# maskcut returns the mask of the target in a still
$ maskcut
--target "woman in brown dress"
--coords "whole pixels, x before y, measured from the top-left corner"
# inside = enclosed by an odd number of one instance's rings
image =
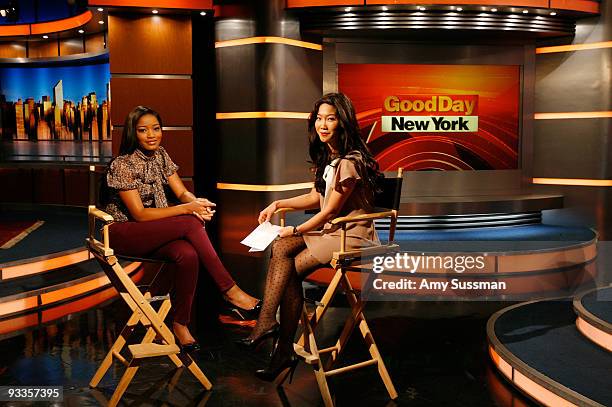
[[[108,167],[106,182],[102,199],[105,211],[115,218],[109,229],[110,240],[117,254],[139,257],[149,257],[171,261],[175,267],[172,296],[174,314],[173,331],[184,351],[198,350],[199,346],[188,329],[199,269],[204,268],[210,275],[227,302],[231,304],[232,310],[239,310],[243,314],[256,315],[260,307],[259,301],[241,290],[224,267],[207,235],[204,224],[213,217],[215,204],[203,198],[198,198],[186,189],[177,172],[178,167],[160,144],[162,139],[162,122],[158,112],[143,106],[138,106],[129,113],[124,125],[119,155],[112,160]],[[166,190],[182,203],[169,207]]]
[[[268,368],[256,371],[256,375],[263,380],[272,381],[283,371],[296,369],[297,359],[293,351],[293,341],[303,305],[302,280],[313,271],[331,260],[333,252],[340,249],[340,229],[327,222],[337,217],[367,213],[373,209],[373,199],[378,179],[382,176],[378,169],[378,165],[362,139],[354,109],[350,99],[341,93],[332,93],[324,96],[316,102],[308,120],[309,140],[309,151],[315,173],[315,186],[308,194],[272,202],[259,215],[259,223],[269,220],[275,211],[282,208],[305,209],[321,208],[319,212],[301,225],[284,227],[280,230],[279,237],[273,244],[262,309],[256,325],[249,337],[239,340],[239,344],[253,349],[266,338],[279,338]],[[346,235],[347,250],[373,245],[379,243],[372,220],[347,224]],[[280,305],[280,325],[276,320],[276,311]]]

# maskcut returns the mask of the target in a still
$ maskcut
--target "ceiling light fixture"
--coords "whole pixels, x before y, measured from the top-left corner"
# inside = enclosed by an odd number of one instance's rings
[[[493,12],[497,12],[498,10],[495,8],[493,8],[489,11]]]
[[[456,9],[457,11],[461,11],[464,10],[460,7],[457,7]]]
[[[103,20],[99,20],[98,23],[102,25],[104,24],[104,21]]]
[[[158,14],[158,10],[157,9],[153,9],[152,12],[154,14]]]
[[[420,7],[419,5],[418,10],[422,11],[426,11],[426,8],[421,6]]]
[[[83,34],[85,31],[83,29],[79,29],[78,32],[78,33]]]
[[[48,39],[50,37],[47,35],[43,35],[44,40],[45,39]]]
[[[528,10],[522,10],[523,15],[524,14],[527,14],[528,12]]]
[[[98,8],[96,9],[100,12],[104,11],[104,9],[102,8]]]
[[[553,16],[557,15],[557,13],[553,11],[554,12],[550,12],[550,15]]]
[[[205,16],[206,14],[206,12],[205,11],[201,11],[200,14],[201,16]]]
[[[382,9],[383,11],[387,11],[388,9],[388,7],[387,6],[383,6]]]

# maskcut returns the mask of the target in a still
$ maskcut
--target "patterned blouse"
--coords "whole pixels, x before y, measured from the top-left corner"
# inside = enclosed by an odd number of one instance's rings
[[[108,202],[104,210],[111,215],[117,222],[134,221],[119,195],[119,191],[138,189],[144,208],[159,208],[168,207],[164,186],[168,186],[168,178],[178,170],[178,166],[173,162],[164,148],[160,146],[151,157],[146,155],[138,148],[132,153],[116,157],[111,163],[107,173],[107,183],[109,191]]]

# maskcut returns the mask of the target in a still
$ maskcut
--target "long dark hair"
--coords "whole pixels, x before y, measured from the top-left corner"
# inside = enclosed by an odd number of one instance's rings
[[[353,105],[350,99],[342,93],[328,93],[316,101],[308,119],[309,143],[309,151],[315,174],[315,188],[320,194],[325,194],[325,182],[323,178],[324,170],[331,160],[331,153],[328,146],[320,140],[315,128],[315,124],[320,106],[325,103],[335,107],[338,122],[337,133],[337,140],[338,156],[355,162],[357,171],[370,195],[369,199],[373,199],[373,194],[378,191],[379,179],[384,176],[379,170],[379,166],[363,140],[361,134]],[[357,161],[357,155],[361,155],[361,160]]]
[[[143,115],[150,114],[155,116],[161,127],[162,123],[160,115],[154,110],[148,107],[142,106],[137,106],[129,113],[125,119],[121,142],[118,155],[124,155],[133,153],[139,146],[138,139],[136,133],[136,127],[139,120]],[[99,180],[98,193],[98,202],[103,207],[107,205],[110,201],[110,188],[107,183],[107,175],[112,163],[117,157],[114,157],[108,164],[104,176]]]
[[[119,155],[130,154],[134,152],[138,148],[139,144],[136,132],[136,127],[139,120],[142,116],[149,114],[154,115],[162,127],[162,121],[160,115],[154,110],[148,107],[142,106],[137,106],[128,114],[124,123],[121,142],[119,150]]]

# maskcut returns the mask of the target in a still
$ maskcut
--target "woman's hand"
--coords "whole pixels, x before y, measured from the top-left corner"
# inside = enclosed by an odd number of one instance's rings
[[[258,219],[259,224],[261,224],[265,222],[270,220],[272,216],[277,209],[278,203],[278,201],[274,201],[263,210],[260,213]]]
[[[294,228],[293,226],[284,226],[286,227],[282,227],[279,231],[279,237],[283,238],[286,237],[293,236],[293,232]]]
[[[191,202],[184,204],[186,214],[191,214],[195,216],[203,222],[211,220],[213,216],[216,211],[214,210],[215,204],[204,198],[198,198]]]

